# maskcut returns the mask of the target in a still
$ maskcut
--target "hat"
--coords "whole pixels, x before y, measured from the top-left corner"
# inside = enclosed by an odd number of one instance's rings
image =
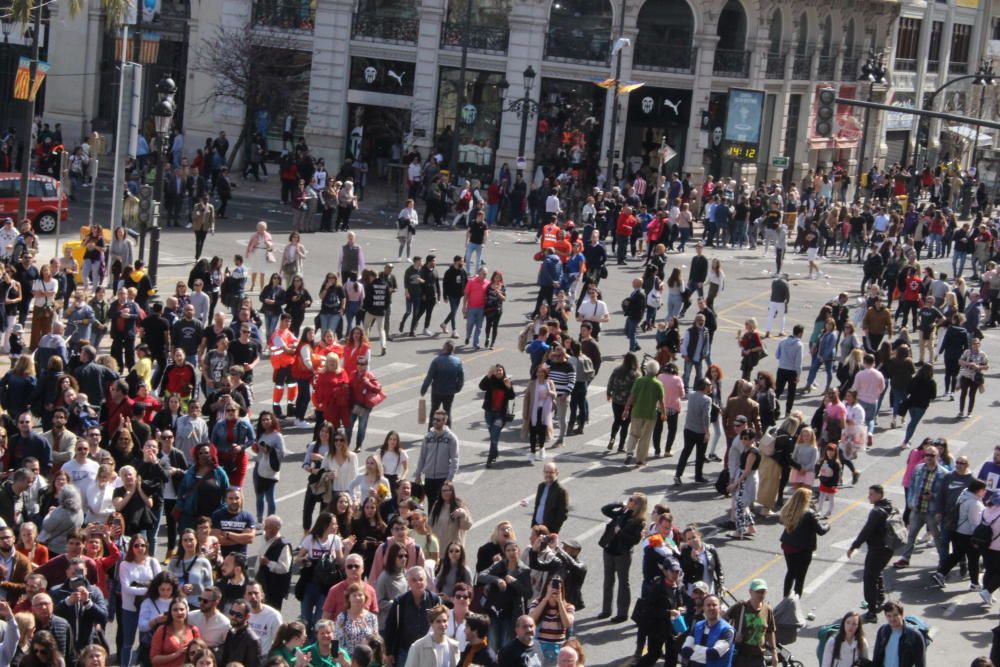
[[[740,415],[735,418],[734,423],[739,424],[746,424],[748,421],[747,417]]]
[[[663,572],[681,572],[681,567],[678,561],[673,556],[667,556],[660,561],[658,565]]]
[[[577,551],[581,551],[582,547],[578,540],[572,539],[560,539],[561,543],[564,548],[569,548],[573,549]]]
[[[764,591],[768,590],[767,582],[761,578],[756,578],[751,581],[749,588],[750,592]]]
[[[708,584],[703,581],[697,581],[692,585],[692,589],[695,590],[700,591],[706,595],[710,592]]]

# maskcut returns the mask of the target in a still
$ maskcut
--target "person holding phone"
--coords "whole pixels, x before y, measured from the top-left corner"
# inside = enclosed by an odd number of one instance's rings
[[[88,581],[86,575],[86,568],[83,558],[77,557],[69,560],[67,571],[67,582],[53,588],[51,592],[56,615],[66,619],[75,630],[75,645],[77,651],[81,651],[87,646],[96,642],[96,630],[108,621],[108,607],[106,599],[99,588]]]
[[[339,641],[334,638],[334,621],[324,619],[317,622],[315,628],[316,639],[315,643],[303,649],[304,657],[308,659],[308,664],[314,667],[349,667],[351,661],[345,650],[340,648]],[[297,659],[296,665],[300,664]]]
[[[559,650],[573,628],[575,617],[575,607],[565,599],[562,577],[556,576],[551,577],[544,595],[530,602],[528,614],[536,623],[544,667],[550,667],[556,665]]]

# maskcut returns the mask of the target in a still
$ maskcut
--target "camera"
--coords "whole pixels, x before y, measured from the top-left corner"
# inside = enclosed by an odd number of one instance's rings
[[[552,590],[560,590],[562,586],[562,579],[556,575],[551,581],[551,586]]]
[[[540,542],[543,547],[545,547],[549,546],[552,542],[552,540],[551,535],[544,535],[546,536],[542,536]]]
[[[88,580],[83,576],[76,576],[69,580],[67,584],[67,589],[74,590],[80,588],[87,588],[88,584]]]

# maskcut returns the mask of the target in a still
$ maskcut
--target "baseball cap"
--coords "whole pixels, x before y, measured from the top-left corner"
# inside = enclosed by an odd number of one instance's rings
[[[734,423],[739,424],[746,424],[748,420],[745,416],[739,415],[741,416],[737,416],[734,420]]]
[[[749,588],[750,592],[767,591],[768,587],[767,583],[764,579],[760,578],[756,578],[751,581]]]
[[[705,594],[709,594],[709,588],[708,584],[703,581],[697,581],[692,585],[692,589],[700,591]]]

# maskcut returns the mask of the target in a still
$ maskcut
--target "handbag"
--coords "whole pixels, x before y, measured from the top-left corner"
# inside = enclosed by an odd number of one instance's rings
[[[417,418],[418,424],[427,424],[427,403],[425,398],[420,398],[418,401],[418,416]]]
[[[281,467],[282,461],[275,448],[262,443],[261,444],[267,449],[268,455],[268,461],[271,468],[275,473],[279,472]]]
[[[266,253],[266,259],[267,263],[276,263],[277,260],[275,255],[273,251],[269,249]]]
[[[606,550],[612,543],[616,534],[616,530],[617,525],[616,521],[613,519],[608,522],[598,542],[598,546]]]

